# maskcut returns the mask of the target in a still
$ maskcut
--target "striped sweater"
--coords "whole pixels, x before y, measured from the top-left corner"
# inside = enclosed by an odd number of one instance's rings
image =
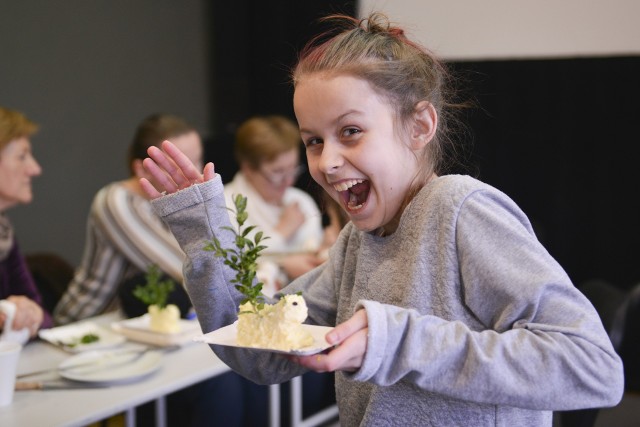
[[[81,263],[66,292],[54,310],[54,319],[57,324],[64,324],[100,314],[118,307],[119,303],[117,297],[119,285],[128,278],[146,271],[150,264],[156,264],[166,273],[178,282],[182,282],[182,264],[184,255],[173,236],[159,218],[154,214],[148,201],[125,187],[121,181],[106,186],[99,191],[93,201],[87,223],[85,248]]]

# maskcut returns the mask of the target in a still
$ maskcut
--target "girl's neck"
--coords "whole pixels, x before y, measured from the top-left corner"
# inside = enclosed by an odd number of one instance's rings
[[[396,216],[393,220],[383,226],[380,227],[372,232],[377,236],[383,237],[388,236],[392,234],[396,231],[399,226],[402,216],[402,215],[413,199],[427,184],[437,177],[436,173],[431,173],[424,181],[421,185],[415,185],[409,190],[405,199],[401,206],[400,210],[400,214]]]

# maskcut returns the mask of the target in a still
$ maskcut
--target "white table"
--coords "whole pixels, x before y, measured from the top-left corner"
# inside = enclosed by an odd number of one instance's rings
[[[83,426],[122,412],[127,412],[127,422],[132,425],[133,407],[155,400],[159,403],[159,409],[163,410],[164,396],[204,380],[229,371],[228,366],[218,359],[205,343],[191,343],[179,349],[164,354],[160,369],[142,380],[129,384],[98,388],[76,389],[70,390],[20,391],[15,393],[13,403],[8,406],[0,408],[0,426],[5,427],[48,426]],[[45,342],[36,341],[28,344],[23,348],[18,365],[18,374],[57,367],[59,363],[72,355]],[[104,323],[118,318],[112,314],[98,318]],[[32,376],[28,380],[53,377],[49,376]]]
[[[156,400],[156,418],[159,427],[164,427],[166,419],[164,409],[164,396],[215,376],[228,372],[230,368],[217,357],[205,343],[194,342],[172,351],[164,353],[160,369],[149,376],[133,383],[100,388],[89,388],[65,390],[52,390],[16,391],[12,405],[0,408],[0,427],[29,427],[33,426],[62,427],[84,426],[126,411],[126,423],[128,427],[135,427],[135,407]],[[35,341],[27,344],[21,352],[18,367],[18,375],[47,369],[55,370],[61,362],[73,355],[43,341]],[[310,427],[319,425],[337,416],[337,406],[333,405],[307,419],[302,419],[302,384],[301,377],[292,378],[291,405],[291,424],[295,427]],[[269,426],[276,427],[280,426],[280,385],[271,385],[269,393]],[[118,314],[112,313],[94,318],[95,323],[106,325],[121,318]],[[24,378],[25,382],[60,378],[55,373]]]

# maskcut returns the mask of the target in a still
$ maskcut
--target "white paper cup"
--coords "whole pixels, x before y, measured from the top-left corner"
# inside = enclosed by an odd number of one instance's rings
[[[4,341],[0,341],[0,407],[8,405],[12,403],[16,378],[18,360],[22,346],[18,342]]]

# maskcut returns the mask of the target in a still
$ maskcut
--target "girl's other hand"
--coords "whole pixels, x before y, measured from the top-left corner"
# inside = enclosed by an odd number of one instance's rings
[[[289,359],[307,368],[317,372],[348,371],[356,371],[361,367],[367,347],[368,321],[365,309],[360,309],[349,320],[337,326],[327,334],[326,339],[329,343],[335,346],[331,351],[325,354],[319,354],[307,356],[293,356]]]
[[[150,175],[152,180],[141,178],[140,183],[144,191],[150,199],[154,199],[166,194],[171,194],[195,184],[211,180],[215,176],[215,172],[213,163],[207,163],[202,173],[196,168],[192,161],[173,144],[169,141],[164,141],[160,149],[154,146],[150,147],[147,152],[149,156],[143,162],[143,166]]]

